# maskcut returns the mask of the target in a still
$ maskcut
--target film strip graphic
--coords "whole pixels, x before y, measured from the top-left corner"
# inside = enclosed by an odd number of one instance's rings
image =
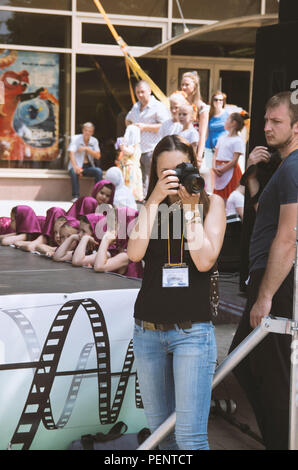
[[[1,310],[14,320],[23,335],[30,358],[33,362],[37,363],[29,393],[16,429],[10,443],[10,449],[16,448],[24,450],[29,449],[35,436],[41,420],[46,429],[51,430],[65,427],[72,413],[91,351],[95,347],[96,353],[97,367],[94,371],[97,375],[99,407],[99,419],[102,425],[113,423],[117,420],[122,405],[129,378],[132,374],[132,367],[134,359],[133,352],[133,344],[131,340],[128,346],[114,399],[111,407],[111,383],[110,344],[104,315],[98,303],[92,299],[70,300],[62,306],[55,318],[50,328],[42,350],[39,345],[38,339],[31,323],[20,310]],[[49,396],[57,373],[58,365],[72,320],[80,306],[83,306],[91,325],[94,343],[88,343],[83,347],[75,370],[83,373],[74,375],[61,416],[56,424],[54,420]],[[136,376],[135,396],[137,408],[142,408],[142,403]]]

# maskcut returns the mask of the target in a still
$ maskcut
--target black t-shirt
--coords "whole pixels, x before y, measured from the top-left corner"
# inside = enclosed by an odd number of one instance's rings
[[[135,318],[156,323],[174,323],[180,321],[190,320],[200,322],[211,321],[210,294],[210,282],[211,270],[207,272],[199,272],[192,260],[189,252],[186,248],[187,239],[183,242],[183,263],[186,263],[189,269],[189,287],[162,287],[162,269],[164,264],[168,263],[168,238],[162,237],[159,229],[158,238],[155,239],[151,237],[144,259],[145,265],[142,286],[136,300],[134,314]],[[177,239],[173,237],[173,227],[172,218],[170,215],[169,222],[171,263],[180,263],[181,259],[181,237]]]
[[[251,272],[257,269],[266,267],[270,248],[277,231],[279,219],[280,207],[282,205],[293,203],[297,203],[298,193],[298,150],[294,150],[283,162],[273,175],[265,187],[260,197],[254,228],[250,243],[250,262],[249,271]]]

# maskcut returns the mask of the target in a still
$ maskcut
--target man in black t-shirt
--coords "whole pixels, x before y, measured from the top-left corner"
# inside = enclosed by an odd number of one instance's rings
[[[268,146],[276,148],[281,156],[282,162],[265,187],[259,200],[255,223],[250,245],[250,275],[247,305],[231,346],[231,351],[260,323],[263,317],[269,315],[292,318],[293,310],[294,269],[293,264],[295,257],[297,213],[298,175],[298,105],[292,104],[290,92],[282,92],[270,99],[267,104],[265,118],[265,134]],[[236,377],[245,390],[253,408],[267,449],[288,449],[290,378],[291,336],[270,333],[247,357],[235,370]]]

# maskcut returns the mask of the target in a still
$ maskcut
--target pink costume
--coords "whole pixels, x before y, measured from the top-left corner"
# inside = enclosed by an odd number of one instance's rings
[[[56,244],[54,240],[54,226],[55,222],[58,217],[66,217],[66,213],[65,212],[62,208],[58,207],[52,207],[47,210],[47,211],[42,233],[45,236],[49,239],[49,242]]]
[[[75,202],[73,204],[70,208],[67,213],[67,215],[72,217],[77,218],[81,215],[85,215],[90,213],[94,213],[98,204],[97,203],[96,199],[93,197],[87,196],[83,196],[85,197],[81,197]]]
[[[123,207],[116,209],[118,224],[118,236],[115,242],[109,247],[109,251],[112,257],[122,252],[126,252],[129,238],[128,230],[131,231],[133,227],[132,221],[136,221],[139,212],[131,208]],[[126,277],[143,278],[143,268],[141,262],[135,262],[129,261],[125,275]]]
[[[91,196],[95,199],[97,194],[102,188],[103,187],[107,185],[110,185],[112,189],[112,193],[110,198],[107,204],[109,204],[113,205],[114,196],[115,192],[115,187],[113,183],[111,181],[107,180],[102,180],[100,181],[94,185]]]
[[[20,206],[16,206],[16,234],[25,234],[29,235],[31,239],[41,234],[41,229],[39,221],[35,213],[31,207],[23,205],[18,205]]]
[[[92,229],[92,233],[95,240],[100,244],[102,236],[103,232],[107,229],[103,228],[107,225],[105,225],[106,217],[102,214],[98,214],[92,213],[94,214],[89,214],[85,215]],[[96,224],[100,223],[99,224],[99,225]]]
[[[65,226],[65,225],[73,227],[79,230],[80,228],[80,222],[79,220],[75,218],[70,216],[66,216],[66,219],[65,223],[61,226]]]
[[[41,230],[42,234],[43,232],[46,221],[46,217],[44,216],[37,216],[37,218],[39,222]]]
[[[10,222],[11,224],[11,220],[10,217],[0,217],[0,235],[6,235],[10,234],[15,232],[14,231],[11,227]]]

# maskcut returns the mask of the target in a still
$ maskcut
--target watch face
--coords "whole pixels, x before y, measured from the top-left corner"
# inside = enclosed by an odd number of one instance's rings
[[[193,218],[194,214],[194,212],[190,211],[186,211],[185,214],[185,219],[187,220],[191,220]]]

